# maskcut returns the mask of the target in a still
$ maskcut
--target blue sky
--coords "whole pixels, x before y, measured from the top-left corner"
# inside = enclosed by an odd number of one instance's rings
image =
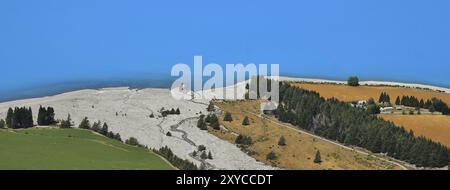
[[[0,2],[0,92],[59,82],[83,79],[88,80],[141,76],[157,74],[169,75],[171,66],[177,63],[193,63],[193,55],[202,55],[205,63],[212,62],[222,64],[233,63],[280,64],[281,74],[338,79],[344,79],[350,75],[357,75],[364,79],[377,79],[419,82],[450,86],[450,1],[446,0],[362,0],[256,1],[229,0],[225,1],[169,0],[162,1],[126,0],[5,0]]]

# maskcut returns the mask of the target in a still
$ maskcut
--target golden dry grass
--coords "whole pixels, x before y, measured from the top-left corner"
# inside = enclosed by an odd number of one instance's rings
[[[219,121],[228,129],[218,131],[210,129],[210,132],[221,138],[234,143],[237,134],[241,134],[251,136],[254,143],[248,149],[257,154],[251,155],[256,159],[267,164],[275,165],[278,167],[289,169],[312,169],[317,170],[324,169],[347,170],[389,169],[399,169],[399,168],[372,156],[367,156],[341,147],[336,145],[310,136],[281,125],[269,121],[269,119],[264,119],[249,113],[255,113],[259,114],[259,101],[241,101],[239,102],[226,102],[216,103],[222,110],[230,112],[233,118],[233,122],[223,122],[223,115]],[[271,151],[275,152],[278,157],[277,161],[270,161],[266,159],[266,155]],[[317,149],[321,152],[322,162],[320,165],[313,162]],[[278,141],[281,136],[285,136],[287,146],[278,146]],[[251,126],[243,126],[242,121],[247,115],[251,122]]]
[[[424,136],[430,139],[443,144],[450,147],[450,116],[438,115],[379,115],[385,119],[394,122],[396,125],[401,126],[408,130],[412,130],[416,136]]]
[[[372,97],[377,102],[382,92],[387,92],[391,99],[391,103],[394,104],[397,96],[402,96],[406,95],[410,96],[412,95],[418,98],[419,100],[423,98],[424,100],[429,99],[436,97],[443,100],[445,102],[450,105],[450,94],[436,92],[428,90],[415,89],[409,88],[392,87],[384,86],[364,86],[352,87],[347,85],[331,84],[322,84],[300,83],[293,83],[293,85],[301,88],[318,92],[321,96],[325,98],[329,98],[334,97],[342,101],[346,101],[367,100]]]

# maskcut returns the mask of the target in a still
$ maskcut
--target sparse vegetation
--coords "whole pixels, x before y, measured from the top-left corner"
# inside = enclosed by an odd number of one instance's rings
[[[315,139],[307,134],[287,127],[280,122],[277,122],[276,118],[268,116],[262,117],[257,116],[260,111],[260,101],[256,100],[250,100],[248,101],[224,102],[215,102],[216,106],[225,112],[229,112],[233,115],[240,116],[247,115],[252,123],[252,127],[242,127],[242,119],[231,122],[221,122],[225,129],[220,131],[210,130],[210,132],[218,137],[231,143],[236,143],[236,134],[239,134],[251,137],[253,140],[251,145],[245,146],[237,144],[248,155],[269,165],[275,165],[280,168],[299,169],[335,169],[339,170],[348,169],[401,169],[400,167],[391,164],[377,158],[370,159],[370,157],[350,150],[343,149],[336,145],[319,139]],[[320,147],[320,151],[322,155],[334,155],[332,159],[323,164],[314,164],[313,161],[316,151],[313,147]],[[277,154],[276,162],[266,159],[266,155],[272,151]],[[288,146],[276,146],[281,136],[285,137]],[[359,159],[355,159],[357,155]]]
[[[213,160],[212,154],[209,150],[207,158],[211,160],[212,158]]]

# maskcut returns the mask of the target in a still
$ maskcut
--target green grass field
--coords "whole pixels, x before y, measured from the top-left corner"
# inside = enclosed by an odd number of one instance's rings
[[[115,140],[110,139],[86,130],[76,129],[65,129],[49,128],[45,129],[31,128],[30,129],[12,130],[0,129],[0,169],[22,169],[29,170],[42,169],[57,170],[61,169],[80,170],[91,169],[95,170],[108,169],[173,169],[173,167],[154,153],[144,148],[134,147],[127,145]]]

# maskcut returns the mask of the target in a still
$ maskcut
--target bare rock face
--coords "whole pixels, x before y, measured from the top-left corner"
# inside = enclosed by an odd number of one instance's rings
[[[234,145],[220,139],[212,135],[205,131],[201,131],[196,127],[196,123],[201,113],[206,113],[207,104],[208,100],[176,100],[172,98],[171,91],[166,89],[147,89],[137,90],[126,88],[107,88],[109,89],[91,90],[83,90],[71,92],[49,97],[37,98],[0,103],[0,118],[5,118],[8,107],[19,107],[24,106],[33,108],[34,120],[36,123],[38,106],[52,106],[55,110],[55,119],[64,119],[70,114],[76,128],[84,117],[88,117],[91,122],[99,120],[108,124],[110,130],[121,135],[122,139],[127,139],[130,137],[136,137],[140,143],[150,148],[154,148],[158,149],[164,146],[169,146],[178,157],[189,160],[197,164],[198,166],[203,165],[210,169],[274,169],[257,161],[244,153]],[[205,145],[208,151],[212,153],[214,159],[202,159],[191,154],[196,149],[198,145]],[[162,116],[161,110],[169,110],[173,108],[180,110],[180,114],[170,114],[165,117]],[[166,136],[167,132],[171,132],[171,136]],[[155,117],[149,117],[152,113]]]

